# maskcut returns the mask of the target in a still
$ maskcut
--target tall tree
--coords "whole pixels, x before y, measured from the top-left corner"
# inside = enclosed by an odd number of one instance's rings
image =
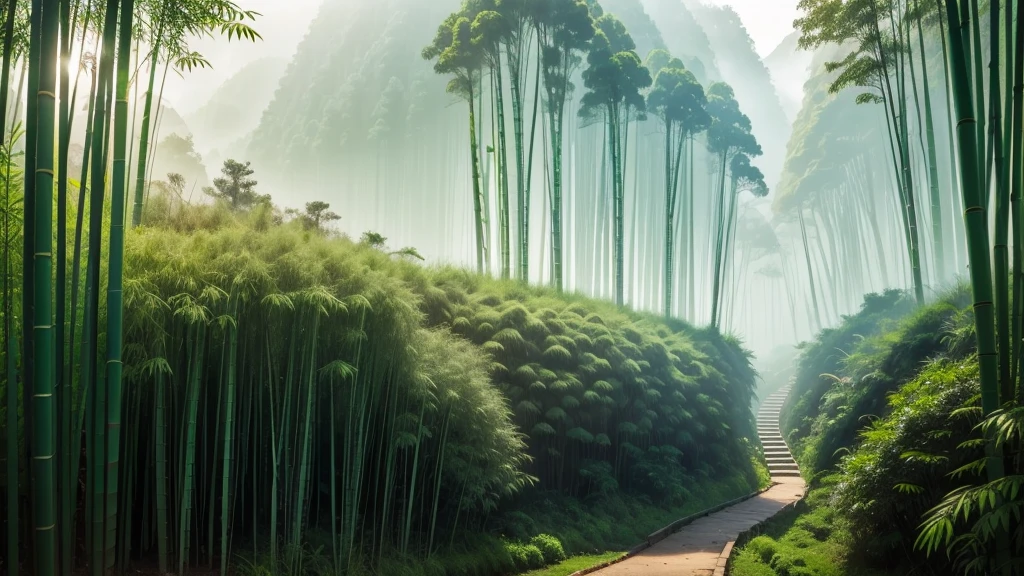
[[[434,71],[439,74],[453,76],[446,87],[448,92],[467,101],[469,108],[469,124],[472,186],[475,224],[477,271],[482,273],[484,269],[486,236],[484,226],[484,202],[480,179],[480,160],[477,142],[476,117],[476,101],[483,62],[483,53],[479,46],[473,44],[472,21],[464,11],[451,14],[440,26],[432,43],[422,50],[423,59],[435,60]]]
[[[726,240],[726,210],[733,200],[726,193],[727,171],[733,158],[739,155],[753,157],[761,155],[761,148],[752,133],[750,120],[741,110],[731,87],[724,83],[718,82],[709,86],[707,92],[707,109],[712,121],[707,133],[707,148],[714,155],[718,170],[717,179],[718,188],[715,199],[715,214],[713,224],[715,231],[715,268],[712,292],[711,326],[718,327],[720,304],[718,299],[721,289],[721,263]]]
[[[722,293],[724,289],[724,283],[719,280],[729,272],[729,256],[733,248],[734,227],[736,223],[736,209],[739,202],[739,195],[743,192],[750,192],[754,197],[762,198],[768,195],[768,188],[765,182],[763,173],[756,167],[751,165],[749,156],[741,153],[734,156],[730,162],[730,192],[726,200],[729,206],[723,235],[716,252],[716,264],[713,300],[713,308],[718,311],[719,317],[713,319],[713,325],[719,326],[722,308]]]
[[[613,191],[615,301],[620,306],[624,304],[624,228],[625,164],[629,123],[646,112],[646,102],[642,93],[652,82],[650,74],[635,52],[635,44],[622,23],[612,15],[606,13],[595,21],[596,34],[592,42],[588,56],[588,67],[583,73],[584,84],[588,91],[581,99],[580,115],[584,117],[604,116],[607,131],[608,145],[611,152]]]
[[[648,110],[661,120],[665,131],[665,213],[666,221],[664,259],[664,289],[663,304],[665,317],[671,316],[673,299],[675,264],[675,240],[674,235],[677,223],[680,184],[684,162],[683,154],[687,140],[691,135],[701,132],[709,127],[711,119],[706,109],[707,99],[703,88],[692,73],[685,69],[681,60],[671,59],[660,67],[647,100]],[[655,66],[649,57],[649,66]]]
[[[551,0],[539,3],[534,17],[541,56],[541,65],[546,104],[552,173],[551,215],[552,282],[557,291],[562,291],[564,262],[563,251],[563,133],[566,107],[572,87],[571,78],[582,62],[581,54],[586,51],[595,32],[589,9],[585,0]]]
[[[908,68],[912,63],[909,59],[909,26],[905,26],[908,12],[902,2],[891,0],[801,0],[797,7],[805,14],[793,23],[801,33],[799,47],[806,49],[816,48],[826,44],[846,45],[852,47],[841,60],[826,64],[826,70],[838,72],[830,87],[830,91],[837,92],[849,87],[867,88],[858,98],[858,103],[877,103],[883,105],[887,122],[893,166],[897,174],[897,186],[914,291],[919,304],[924,302],[917,209],[910,145],[908,114]]]

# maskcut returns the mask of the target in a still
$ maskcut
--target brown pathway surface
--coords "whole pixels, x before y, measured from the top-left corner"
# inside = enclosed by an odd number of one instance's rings
[[[728,542],[734,541],[741,532],[773,516],[786,506],[804,495],[805,485],[778,431],[778,413],[788,392],[788,386],[767,399],[758,414],[758,431],[765,448],[774,485],[768,490],[755,497],[695,521],[651,547],[628,559],[593,573],[598,576],[712,576],[720,555]]]

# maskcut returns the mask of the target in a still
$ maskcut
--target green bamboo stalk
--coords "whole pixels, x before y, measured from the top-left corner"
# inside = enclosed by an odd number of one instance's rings
[[[473,187],[475,232],[477,268],[477,272],[481,274],[484,272],[485,260],[485,239],[483,205],[483,199],[480,181],[480,173],[476,124],[476,115],[474,93],[476,88],[472,79],[468,83],[468,91],[470,145]]]
[[[961,186],[966,208],[965,223],[968,235],[971,280],[974,304],[983,411],[986,416],[999,408],[999,390],[995,324],[993,305],[993,286],[986,204],[980,181],[977,133],[970,95],[970,86],[962,38],[954,32],[960,25],[956,0],[948,0],[946,5],[949,24],[949,43],[954,100],[957,114],[957,131],[961,160]],[[1004,476],[1002,458],[994,450],[988,459],[986,468],[991,482]]]
[[[169,563],[168,555],[169,545],[168,535],[167,452],[167,432],[165,403],[166,399],[166,375],[162,371],[157,374],[154,389],[154,421],[155,429],[154,438],[155,460],[156,527],[157,535],[158,564],[161,574],[167,574]]]
[[[502,68],[500,62],[500,50],[497,55],[498,65],[494,68],[495,88],[497,107],[498,137],[497,147],[499,163],[500,187],[499,210],[502,215],[500,219],[501,227],[499,232],[500,244],[501,274],[504,279],[511,278],[511,251],[509,197],[509,183],[506,127]]]
[[[936,280],[940,283],[946,281],[945,258],[945,246],[943,224],[943,213],[939,183],[937,153],[927,55],[925,49],[922,19],[920,10],[918,10],[917,29],[918,43],[921,61],[922,85],[924,96],[925,135],[926,140],[932,226],[932,245],[934,257],[935,275]],[[915,7],[919,9],[919,3],[915,0]]]
[[[1008,164],[1010,175],[1011,198],[1019,202],[1014,211],[1015,222],[1014,229],[1015,233],[1014,242],[1018,246],[1024,239],[1024,226],[1021,222],[1024,218],[1021,212],[1024,208],[1024,203],[1020,202],[1022,191],[1022,179],[1024,179],[1024,167],[1022,161],[1024,150],[1024,19],[1017,17],[1014,44],[1012,98],[1011,160]],[[1023,346],[1019,337],[1014,340],[1017,351],[1017,362],[1013,372],[1017,376],[1016,405],[1024,405],[1024,363],[1021,351]],[[1018,294],[1024,297],[1024,271],[1016,259],[1014,265],[1014,286]],[[1016,309],[1018,313],[1014,320],[1015,335],[1024,333],[1021,316],[1022,303]],[[1020,252],[1015,250],[1015,257]]]
[[[59,0],[60,32],[60,102],[58,116],[58,135],[57,198],[58,210],[56,292],[56,332],[55,345],[57,402],[59,434],[58,439],[59,464],[57,468],[60,487],[58,503],[60,519],[59,547],[60,569],[62,576],[70,576],[73,567],[72,552],[72,524],[73,510],[70,504],[73,481],[77,478],[70,469],[71,404],[73,396],[72,385],[70,381],[70,363],[67,359],[65,350],[67,338],[66,330],[67,222],[68,165],[68,152],[70,140],[70,99],[68,63],[70,59],[73,32],[71,22],[70,0]]]
[[[105,511],[105,564],[108,569],[114,566],[116,549],[117,511],[122,388],[124,238],[128,109],[128,83],[130,68],[131,39],[135,0],[120,0],[120,14],[114,118],[114,153],[111,192],[111,213],[109,238],[106,335],[107,339],[106,372],[107,413]]]
[[[233,434],[237,355],[238,349],[239,296],[236,291],[232,296],[232,313],[233,321],[228,327],[228,341],[227,345],[229,352],[227,371],[228,371],[224,422],[225,426],[223,449],[222,507],[221,514],[221,574],[227,574],[227,567],[230,550],[228,536],[230,520],[230,487],[232,456],[231,445],[234,438]]]
[[[29,125],[29,131],[36,131],[35,165],[34,172],[25,178],[35,178],[35,236],[32,266],[35,279],[32,298],[33,366],[32,406],[33,410],[32,453],[32,515],[34,530],[34,572],[41,576],[56,575],[57,546],[56,473],[55,464],[56,440],[54,436],[56,417],[54,395],[56,383],[53,314],[53,259],[54,129],[56,110],[56,70],[42,62],[56,62],[59,45],[58,0],[45,0],[34,5],[33,10],[41,10],[41,35],[32,52],[39,68],[39,80],[37,98],[38,126]]]
[[[145,98],[139,145],[138,165],[137,169],[132,217],[132,227],[136,227],[141,223],[148,155],[150,136],[151,116],[155,83],[164,34],[165,23],[167,19],[166,14],[170,0],[164,0],[160,5],[160,13],[157,17],[158,21],[153,38],[153,46],[150,58],[150,69],[148,87]]]
[[[17,334],[13,321],[14,302],[11,275],[11,213],[10,168],[12,161],[13,132],[5,154],[5,186],[3,288],[3,312],[4,316],[3,337],[5,364],[4,369],[6,388],[6,424],[5,445],[6,450],[7,508],[6,522],[7,530],[6,556],[8,576],[16,576],[20,570],[18,542],[19,512],[18,427],[17,370]],[[11,67],[14,59],[12,52],[17,2],[8,1],[5,13],[2,70],[0,74],[0,140],[7,140],[7,128],[6,124]]]
[[[995,290],[995,305],[999,377],[1001,391],[1000,396],[1004,402],[1014,397],[1014,388],[1011,376],[1011,313],[1009,287],[1009,234],[1010,206],[1009,189],[1002,177],[1002,139],[999,62],[999,18],[1000,0],[990,0],[990,73],[989,112],[991,116],[988,126],[991,148],[986,156],[987,162],[983,168],[986,175],[983,180],[986,190],[991,188],[996,197],[994,256]]]
[[[38,97],[34,97],[39,91],[39,50],[41,39],[43,0],[32,0],[30,19],[30,36],[27,63],[28,78],[26,104],[24,176],[23,180],[24,190],[23,198],[22,307],[21,340],[23,348],[21,354],[22,366],[34,366],[34,336],[33,332],[35,279],[33,267],[35,251],[36,203],[35,193],[36,177]],[[31,453],[33,429],[33,414],[30,391],[34,390],[34,370],[24,369],[22,373],[22,417],[23,443],[25,447],[25,469],[32,470]],[[34,487],[31,481],[26,488],[30,498]]]
[[[106,419],[108,398],[102,368],[98,361],[100,271],[103,210],[106,181],[106,147],[110,125],[109,105],[113,92],[112,86],[118,3],[109,1],[105,12],[97,98],[94,115],[91,167],[92,177],[90,201],[89,245],[86,285],[87,296],[84,345],[87,349],[83,354],[83,380],[92,400],[90,419],[92,429],[88,439],[90,445],[88,463],[90,473],[87,482],[90,499],[88,509],[90,529],[89,563],[93,576],[102,576],[106,570],[105,547],[105,511],[107,446]]]
[[[206,328],[204,319],[195,324],[195,346],[192,358],[188,387],[188,394],[185,429],[183,472],[183,484],[180,508],[178,574],[184,574],[185,567],[190,563],[189,551],[191,534],[195,469],[195,451],[198,407],[204,356]]]

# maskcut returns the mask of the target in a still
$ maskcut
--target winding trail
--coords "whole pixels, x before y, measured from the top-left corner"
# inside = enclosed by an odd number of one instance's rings
[[[778,421],[780,409],[789,391],[788,385],[765,400],[759,411],[757,419],[758,434],[764,447],[773,483],[771,488],[755,497],[697,520],[642,552],[623,561],[593,573],[598,576],[713,576],[721,573],[719,559],[727,544],[736,540],[739,533],[773,516],[786,506],[801,498],[805,490],[805,484],[791,455],[780,433]]]

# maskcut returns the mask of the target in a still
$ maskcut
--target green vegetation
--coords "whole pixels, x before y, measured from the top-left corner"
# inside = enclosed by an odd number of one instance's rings
[[[761,534],[736,551],[730,559],[730,574],[737,576],[884,576],[904,573],[866,567],[851,543],[850,523],[828,503],[834,488],[827,484],[814,490],[795,508],[778,515],[766,524]]]
[[[577,556],[566,560],[554,566],[539,570],[529,572],[525,576],[568,576],[580,570],[603,564],[614,560],[623,555],[619,552],[607,552],[602,554],[586,555]]]
[[[792,566],[817,574],[886,571],[975,572],[987,566],[998,540],[991,526],[1020,505],[1019,494],[1013,491],[1017,475],[995,485],[985,484],[985,433],[997,434],[1017,470],[1018,411],[1011,408],[984,419],[981,407],[980,371],[976,353],[974,318],[965,286],[948,291],[935,303],[916,309],[909,294],[894,291],[867,297],[860,313],[846,318],[839,328],[824,330],[816,341],[803,347],[790,399],[784,411],[782,429],[814,490],[799,514],[779,521],[766,538],[754,539],[734,560],[740,574],[803,573]],[[944,533],[954,536],[950,557],[938,551],[948,545]],[[838,572],[816,570],[817,562],[838,567]],[[1019,546],[1008,559],[1019,563]],[[1001,500],[982,500],[999,493]],[[816,526],[833,527],[820,534]]]

